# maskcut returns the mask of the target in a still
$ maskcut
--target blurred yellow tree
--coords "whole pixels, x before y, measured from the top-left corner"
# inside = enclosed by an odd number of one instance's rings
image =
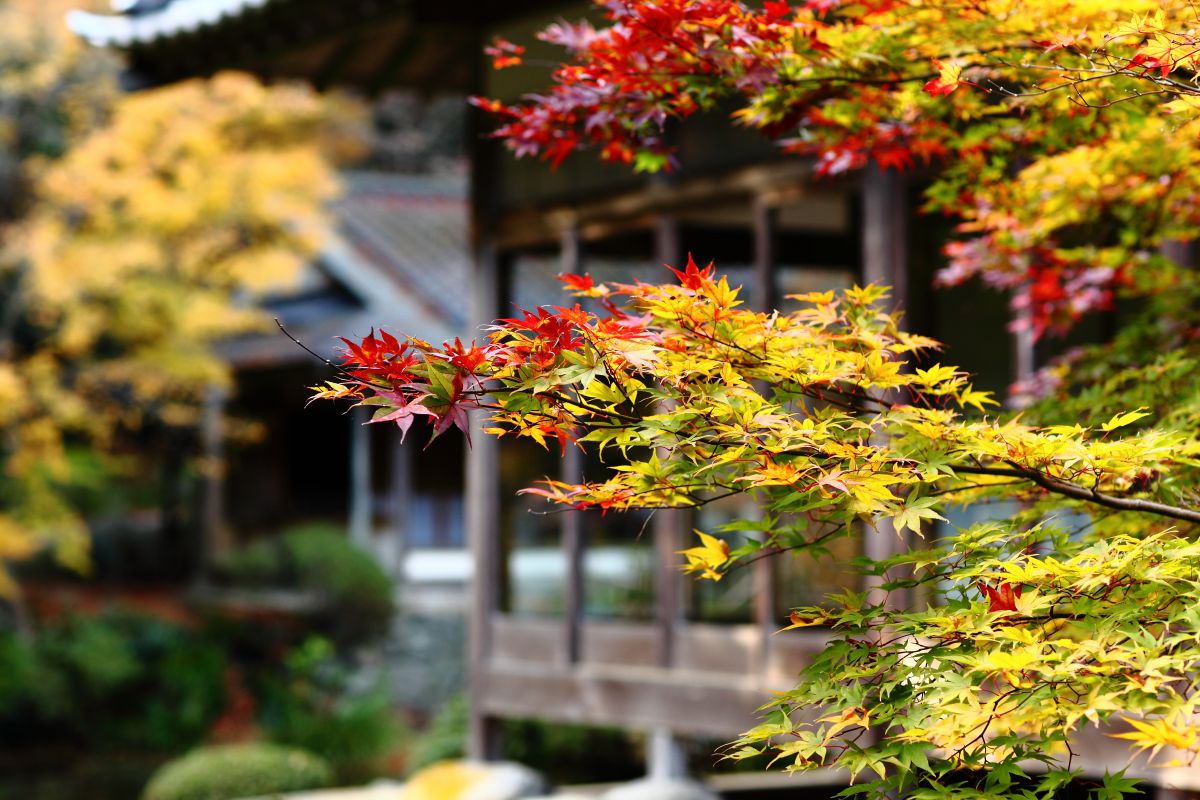
[[[74,80],[84,61],[96,58],[48,27],[63,17],[37,22],[37,9],[19,2],[0,10],[0,53],[26,51],[23,75],[0,73],[0,102],[35,108],[28,116],[52,122],[64,146],[57,149],[2,140],[27,191],[10,206],[18,213],[5,231],[3,323],[0,335],[0,456],[3,460],[0,517],[0,594],[16,590],[3,564],[53,546],[59,561],[81,569],[87,564],[86,527],[71,499],[72,449],[128,456],[131,438],[146,427],[194,427],[205,392],[229,383],[229,369],[211,352],[214,341],[265,324],[253,301],[259,293],[286,285],[319,244],[324,204],[338,189],[331,161],[352,151],[354,107],[295,86],[265,87],[249,76],[229,74],[123,97],[114,91],[116,66]]]

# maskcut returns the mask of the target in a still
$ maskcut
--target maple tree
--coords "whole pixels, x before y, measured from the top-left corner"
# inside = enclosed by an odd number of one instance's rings
[[[771,752],[791,770],[845,767],[857,780],[845,793],[919,798],[1052,797],[1078,774],[1072,742],[1085,725],[1100,725],[1158,763],[1192,763],[1200,752],[1196,666],[1200,661],[1200,546],[1195,539],[1200,416],[1195,274],[1163,255],[1164,244],[1196,235],[1198,23],[1193,5],[1101,0],[947,2],[943,0],[766,2],[758,9],[730,0],[607,0],[608,25],[555,23],[541,35],[570,51],[549,89],[516,104],[476,99],[501,122],[497,133],[518,156],[539,155],[556,164],[585,146],[644,171],[674,168],[668,126],[733,99],[735,122],[763,130],[789,152],[812,157],[820,175],[862,168],[928,168],[927,208],[961,220],[942,281],[977,277],[1011,292],[1020,320],[1039,336],[1067,329],[1084,315],[1128,298],[1141,305],[1111,342],[1074,352],[1016,390],[1040,402],[1016,417],[971,384],[968,372],[941,363],[936,342],[905,330],[886,309],[886,289],[872,286],[795,297],[802,307],[790,313],[746,311],[726,279],[689,261],[673,283],[598,284],[588,275],[561,276],[579,303],[524,311],[492,325],[481,343],[436,345],[379,333],[348,343],[343,377],[316,388],[317,398],[352,398],[406,431],[419,416],[442,432],[482,413],[490,434],[596,451],[611,467],[603,480],[573,484],[550,479],[525,491],[567,508],[693,508],[733,494],[751,495],[764,515],[701,533],[685,555],[688,571],[712,580],[755,559],[792,551],[818,552],[836,536],[886,536],[877,527],[927,536],[921,545],[893,558],[858,560],[869,586],[793,612],[789,628],[827,627],[829,644],[730,751],[737,758]],[[978,523],[936,539],[930,535],[949,508],[1007,501],[1006,520]],[[1093,787],[1096,797],[1121,797],[1135,783],[1116,770]],[[499,40],[489,50],[498,69],[520,65],[523,46]]]
[[[75,498],[97,481],[145,473],[143,433],[175,431],[176,447],[188,447],[206,391],[230,384],[230,371],[211,348],[221,337],[270,325],[248,300],[293,280],[321,240],[324,202],[337,190],[331,159],[350,153],[354,112],[339,99],[327,99],[301,87],[265,87],[249,76],[230,74],[131,95],[120,94],[116,81],[121,64],[75,40],[62,26],[65,3],[9,2],[0,13],[5,69],[0,71],[0,103],[13,123],[0,136],[12,180],[6,183],[0,333],[0,597],[16,592],[4,565],[51,547],[61,562],[81,570],[87,566],[87,529]]]

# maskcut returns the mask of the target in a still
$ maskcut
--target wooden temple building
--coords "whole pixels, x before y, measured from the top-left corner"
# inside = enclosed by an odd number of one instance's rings
[[[823,645],[825,633],[810,630],[774,635],[789,609],[855,580],[840,567],[862,546],[877,555],[905,545],[895,536],[873,535],[845,543],[834,561],[765,560],[716,586],[697,586],[680,573],[678,552],[689,530],[756,513],[742,502],[638,517],[532,514],[514,491],[547,474],[576,478],[598,467],[576,452],[561,461],[538,450],[477,435],[466,464],[466,528],[473,566],[469,665],[473,723],[470,749],[480,757],[496,753],[498,719],[530,717],[641,729],[650,733],[651,772],[679,770],[681,738],[727,739],[754,724],[754,711]],[[470,240],[475,263],[470,286],[473,324],[483,324],[512,307],[559,302],[553,275],[589,272],[599,280],[661,277],[661,264],[713,260],[762,309],[777,306],[785,294],[873,281],[890,284],[911,328],[946,342],[957,361],[979,370],[976,385],[999,391],[1033,371],[1036,354],[1031,344],[1011,336],[1005,300],[978,287],[931,291],[948,226],[916,215],[916,188],[901,174],[870,169],[836,180],[818,180],[805,160],[780,157],[769,143],[715,115],[693,119],[673,132],[682,168],[670,176],[643,177],[588,155],[571,157],[553,172],[545,163],[515,160],[485,135],[487,120],[470,116]],[[73,15],[73,30],[96,45],[116,47],[128,55],[132,85],[152,85],[225,69],[244,69],[271,79],[301,78],[319,87],[345,84],[371,94],[393,87],[511,99],[544,86],[546,72],[534,68],[493,73],[481,50],[495,35],[530,45],[529,60],[562,56],[533,40],[536,31],[555,20],[595,14],[590,3],[543,0],[473,0],[467,3],[401,0],[140,0],[122,15]],[[1099,775],[1127,760],[1121,744],[1095,736],[1084,768]],[[1200,788],[1200,772],[1145,772],[1148,781]]]

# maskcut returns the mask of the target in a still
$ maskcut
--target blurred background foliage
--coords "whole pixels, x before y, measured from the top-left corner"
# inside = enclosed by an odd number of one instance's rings
[[[313,523],[288,530],[276,537],[262,538],[232,552],[217,565],[214,578],[220,585],[237,589],[287,589],[310,593],[316,602],[305,620],[304,630],[319,633],[344,646],[367,643],[387,633],[396,609],[392,581],[375,558],[351,544],[343,530],[333,525]]]
[[[326,204],[337,192],[336,166],[367,155],[366,111],[350,99],[289,85],[267,86],[238,73],[128,95],[118,91],[119,62],[80,43],[61,25],[68,1],[10,0],[0,7],[0,216],[4,245],[0,258],[0,457],[5,479],[0,486],[0,563],[23,559],[50,544],[59,561],[81,571],[88,567],[86,527],[72,494],[104,477],[117,481],[167,454],[197,454],[196,427],[205,392],[229,384],[229,368],[212,354],[211,345],[221,337],[261,328],[270,322],[254,309],[253,298],[288,285],[322,241]],[[82,475],[69,453],[82,449],[89,453],[91,471]],[[0,592],[12,595],[16,588],[6,572],[0,572]]]

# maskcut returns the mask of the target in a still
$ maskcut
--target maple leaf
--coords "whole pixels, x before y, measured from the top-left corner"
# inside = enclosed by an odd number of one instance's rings
[[[763,5],[764,10],[766,17],[768,23],[778,22],[791,14],[792,10],[789,4],[786,0],[766,0]]]
[[[1017,601],[1021,596],[1023,587],[1007,582],[1001,582],[993,586],[980,582],[978,588],[989,603],[989,613],[1017,611]]]
[[[934,96],[947,96],[954,92],[963,81],[961,79],[962,67],[953,63],[945,63],[934,59],[933,64],[939,71],[939,75],[926,83],[923,87],[924,91]]]
[[[717,570],[729,560],[730,550],[728,543],[718,538],[702,532],[696,531],[702,542],[701,546],[691,548],[678,552],[687,558],[686,572],[693,573],[699,573],[701,577],[718,581],[724,576]]]
[[[945,521],[946,518],[941,515],[932,508],[935,504],[934,498],[924,497],[906,504],[904,508],[891,519],[897,534],[901,533],[906,527],[921,536],[921,528],[922,520],[938,520]]]
[[[523,55],[526,48],[498,36],[493,39],[491,44],[484,49],[485,54],[493,58],[493,69],[500,70],[519,65],[523,62]]]
[[[366,424],[389,422],[395,422],[401,432],[401,443],[405,438],[416,416],[438,417],[433,411],[421,402],[431,395],[423,394],[407,397],[394,392],[386,392],[380,391],[377,396],[363,401],[360,405],[376,405],[381,406]]]
[[[479,347],[472,342],[470,347],[465,347],[457,336],[452,345],[448,342],[443,344],[444,357],[450,363],[469,374],[473,374],[485,367],[488,361],[488,355],[487,351]]]
[[[714,263],[710,262],[705,268],[701,269],[695,262],[690,252],[685,269],[681,271],[666,265],[669,270],[676,275],[684,288],[695,291],[701,289],[707,282],[711,282],[715,271]]]
[[[569,273],[564,273],[557,276],[557,280],[563,282],[571,291],[580,292],[586,292],[594,288],[594,281],[589,274],[580,275]]]

